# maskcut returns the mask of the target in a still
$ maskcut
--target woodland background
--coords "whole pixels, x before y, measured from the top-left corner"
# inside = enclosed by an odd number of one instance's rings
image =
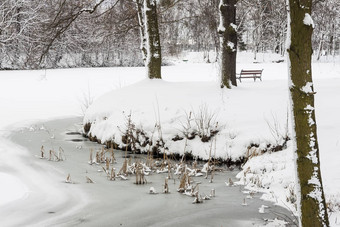
[[[34,0],[3,0],[0,4],[0,69],[28,69],[84,67],[139,66],[144,65],[140,49],[140,38],[137,11],[135,1],[131,0],[106,0],[93,13],[85,12],[84,9],[92,9],[96,2],[89,0],[48,0],[44,1]],[[170,64],[166,59],[173,56],[177,57],[188,51],[204,52],[206,62],[215,62],[218,54],[211,54],[212,51],[218,53],[220,47],[218,31],[219,17],[218,10],[219,0],[197,0],[193,1],[175,0],[160,0],[158,6],[158,18],[162,51],[163,65]],[[252,52],[256,61],[258,52],[275,52],[285,56],[285,44],[287,29],[287,9],[285,0],[242,0],[237,3],[238,50]],[[315,59],[319,60],[323,56],[334,56],[340,54],[340,2],[336,0],[319,1],[313,3],[313,17],[315,26],[312,40]]]

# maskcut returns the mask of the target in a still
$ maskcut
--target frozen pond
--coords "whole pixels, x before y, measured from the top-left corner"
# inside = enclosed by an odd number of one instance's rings
[[[192,204],[194,198],[178,193],[179,180],[177,175],[169,181],[170,194],[161,193],[164,181],[168,174],[151,173],[147,178],[148,184],[142,185],[135,185],[135,176],[129,176],[127,182],[120,179],[109,181],[101,167],[106,165],[88,165],[90,149],[99,150],[103,146],[86,140],[81,135],[71,132],[77,132],[81,126],[81,118],[69,118],[34,124],[31,128],[25,128],[11,134],[10,138],[14,143],[24,147],[29,150],[28,162],[43,174],[55,172],[51,180],[56,183],[57,190],[62,189],[62,197],[67,199],[59,202],[56,206],[54,200],[45,202],[47,206],[39,206],[35,209],[30,218],[30,211],[25,206],[24,200],[30,200],[30,196],[14,202],[11,207],[17,207],[23,204],[14,214],[10,207],[5,214],[9,218],[14,218],[23,213],[28,217],[16,220],[16,224],[21,225],[26,224],[35,225],[45,221],[46,225],[80,226],[263,226],[271,219],[286,217],[292,218],[290,211],[259,199],[260,194],[255,194],[251,199],[241,186],[226,186],[225,182],[230,178],[235,182],[235,176],[238,171],[236,167],[232,172],[223,166],[223,172],[216,172],[213,184],[203,177],[192,177],[193,182],[201,182],[199,189],[200,193],[210,195],[211,189],[215,189],[216,196],[199,204]],[[49,148],[57,151],[62,146],[67,160],[57,162],[40,159],[40,149],[43,144],[47,157]],[[115,151],[117,162],[113,165],[117,173],[123,164],[125,151]],[[74,184],[64,183],[68,174],[69,173]],[[159,194],[149,194],[150,187],[154,187]],[[91,178],[95,184],[86,183],[86,176]],[[259,209],[262,205],[266,205],[264,213],[260,213]],[[56,194],[57,201],[60,195]],[[80,192],[76,194],[74,189]],[[242,205],[245,201],[247,205]]]

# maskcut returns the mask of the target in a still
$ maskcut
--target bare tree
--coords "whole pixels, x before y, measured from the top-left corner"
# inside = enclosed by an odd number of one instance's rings
[[[145,28],[146,43],[147,51],[146,62],[147,74],[148,78],[153,79],[161,79],[161,48],[159,32],[158,24],[158,20],[157,7],[156,0],[144,0]]]
[[[314,24],[311,17],[312,7],[312,0],[289,0],[289,26],[290,38],[288,41],[288,51],[290,63],[289,71],[290,79],[290,83],[289,87],[292,106],[292,115],[293,129],[295,133],[293,140],[295,144],[295,151],[297,155],[297,172],[300,195],[298,201],[299,205],[298,208],[301,212],[301,223],[303,227],[316,226],[329,226],[327,211],[323,189],[320,168],[319,149],[318,145],[314,103],[314,90],[312,78],[311,64],[312,48],[311,38],[313,31]]]
[[[140,47],[141,50],[144,63],[146,62],[147,56],[146,40],[145,27],[145,21],[143,9],[143,0],[135,0],[136,5],[137,9],[138,21],[140,33],[141,46]]]
[[[14,63],[13,68],[20,68],[19,64],[22,64],[25,60],[21,58],[22,52],[25,48],[31,46],[34,41],[34,36],[28,32],[33,29],[37,24],[39,20],[39,9],[41,8],[41,4],[35,1],[13,0],[3,0],[0,4],[0,69],[3,61],[7,61],[7,67],[10,63]]]
[[[231,88],[230,81],[232,85],[237,86],[236,75],[236,65],[237,43],[237,35],[236,28],[237,30],[236,21],[236,0],[221,0],[219,5],[220,19],[220,25],[218,31],[221,36],[220,42],[221,44],[221,55],[220,53],[221,61],[220,65],[221,69],[220,71],[221,75],[221,86],[224,87]]]
[[[149,12],[157,16],[159,41],[149,43],[157,47],[153,49],[157,52],[147,59],[147,41],[146,18],[144,6],[145,0],[107,0],[103,1],[87,0],[82,1],[70,0],[47,0],[43,1],[35,0],[1,0],[0,5],[0,50],[1,68],[18,69],[74,67],[129,66],[141,66],[146,64],[146,60],[152,60],[154,66],[163,61],[162,57],[177,56],[187,51],[203,52],[203,57],[206,62],[213,62],[220,58],[220,38],[218,32],[219,16],[218,12],[220,0],[202,0],[196,1],[174,0],[147,0],[151,4],[157,3],[155,7],[147,8]],[[238,44],[239,50],[253,50],[255,58],[257,52],[274,51],[281,54],[285,54],[284,42],[287,30],[286,9],[285,1],[280,0],[243,0],[237,2],[237,12],[236,19]],[[312,39],[314,53],[320,58],[324,55],[335,55],[339,53],[340,45],[339,21],[340,3],[336,0],[313,0],[315,29]],[[158,66],[148,71],[160,74],[160,67]],[[142,48],[142,58],[134,57],[140,52]],[[217,57],[210,55],[211,51],[215,51]],[[153,35],[149,38],[157,39],[157,35]],[[135,38],[141,35],[141,40]]]
[[[334,1],[331,0],[327,1],[314,1],[313,8],[315,9],[312,15],[314,19],[315,23],[315,29],[312,41],[313,41],[313,46],[316,54],[317,60],[321,60],[320,59],[322,55],[335,55],[337,43],[339,44],[340,33],[339,29],[337,29],[340,25],[339,15],[340,5],[340,1]]]

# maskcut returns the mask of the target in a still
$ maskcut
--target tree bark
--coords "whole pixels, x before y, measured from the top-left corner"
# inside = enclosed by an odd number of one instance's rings
[[[161,79],[161,49],[159,32],[158,25],[157,11],[156,0],[144,0],[145,22],[146,41],[147,51],[146,65],[148,78],[153,79]]]
[[[289,0],[289,22],[290,39],[287,51],[289,56],[290,64],[289,70],[290,78],[290,84],[289,88],[292,105],[293,127],[293,138],[295,150],[297,158],[296,163],[297,168],[298,184],[300,191],[298,194],[298,206],[301,216],[301,224],[303,227],[316,226],[329,226],[328,217],[323,190],[321,177],[319,157],[319,150],[317,136],[317,127],[315,118],[314,99],[315,92],[313,87],[311,65],[312,47],[311,38],[313,30],[313,23],[310,16],[311,14],[312,0]]]
[[[220,21],[220,25],[217,32],[221,35],[220,39],[221,47],[221,55],[220,53],[221,61],[221,87],[231,88],[230,81],[232,85],[237,86],[236,75],[236,66],[237,44],[236,19],[236,0],[221,0],[219,5]]]
[[[143,9],[143,0],[136,0],[135,3],[136,3],[138,18],[138,20],[140,31],[141,46],[140,48],[142,53],[143,61],[145,64],[147,55],[146,42],[145,27]]]

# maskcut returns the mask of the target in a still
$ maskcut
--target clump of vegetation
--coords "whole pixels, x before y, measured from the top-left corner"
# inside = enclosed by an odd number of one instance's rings
[[[184,120],[180,120],[181,130],[181,135],[177,135],[171,140],[176,141],[181,140],[185,138],[189,140],[195,139],[196,136],[198,136],[202,142],[208,142],[219,132],[220,128],[216,126],[219,124],[216,120],[216,113],[210,112],[206,104],[199,107],[198,111],[190,111],[189,113],[185,112]]]
[[[338,198],[334,196],[333,196],[329,198],[328,197],[326,205],[327,207],[328,212],[332,213],[339,212],[340,210],[340,203]],[[335,222],[336,224],[340,224],[340,220],[336,220]]]
[[[48,161],[55,161],[57,162],[66,160],[65,153],[62,147],[59,147],[58,152],[56,152],[52,149],[49,150],[49,156]],[[46,159],[45,153],[45,149],[43,145],[42,144],[40,151],[40,155],[38,157],[41,159]]]
[[[170,193],[169,188],[168,182],[168,178],[165,178],[165,182],[163,186],[163,193],[167,194]]]
[[[263,154],[269,152],[269,153],[276,152],[286,149],[288,141],[290,141],[289,131],[288,120],[288,113],[287,116],[286,121],[284,127],[281,126],[276,118],[273,115],[273,121],[272,123],[268,121],[267,122],[268,127],[273,138],[275,142],[276,143],[268,143],[265,145],[261,145],[257,143],[251,143],[247,148],[246,155],[245,153],[245,158],[246,160]]]
[[[114,168],[111,168],[111,172],[109,178],[110,181],[114,181],[116,178],[116,176]]]
[[[288,189],[287,187],[288,195],[286,197],[286,201],[290,203],[295,205],[295,209],[297,209],[297,203],[296,205],[297,200],[297,196],[295,192],[294,185],[289,185]]]
[[[177,191],[183,193],[189,188],[190,184],[190,178],[186,172],[182,175],[180,182],[179,189],[178,187]]]
[[[137,162],[135,165],[135,170],[136,180],[136,184],[146,184],[147,182],[147,181],[144,176],[145,176],[145,172],[144,167],[140,162]]]

